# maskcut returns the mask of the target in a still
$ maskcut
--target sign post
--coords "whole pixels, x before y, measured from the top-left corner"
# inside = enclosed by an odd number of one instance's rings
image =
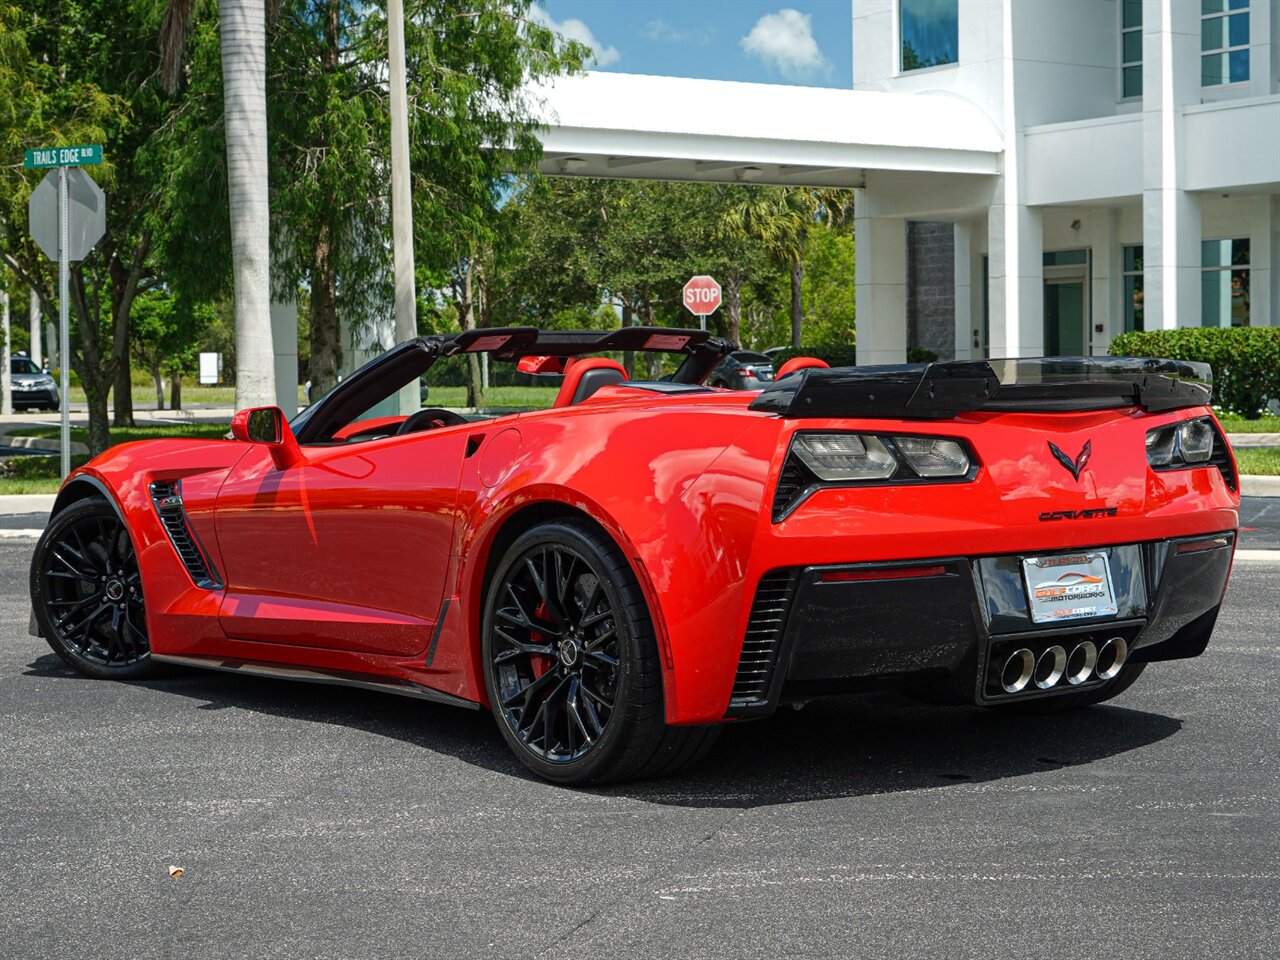
[[[685,306],[700,319],[701,329],[707,330],[706,318],[720,307],[722,301],[721,286],[713,277],[700,275],[691,278],[683,287],[683,301]]]
[[[24,166],[28,169],[51,169],[33,193],[29,202],[29,226],[33,238],[47,256],[59,262],[59,316],[61,443],[60,476],[65,479],[70,471],[70,417],[69,378],[70,356],[69,318],[69,284],[70,262],[84,259],[105,232],[105,196],[81,166],[101,164],[102,145],[41,148],[25,151]]]

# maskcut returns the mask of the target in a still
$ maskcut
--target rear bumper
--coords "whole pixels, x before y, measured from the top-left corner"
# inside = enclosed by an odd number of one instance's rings
[[[1235,531],[1107,547],[1118,614],[1048,626],[1032,623],[1018,555],[968,557],[782,568],[766,574],[758,585],[726,717],[747,718],[771,714],[779,704],[813,697],[886,688],[915,689],[941,700],[982,704],[1076,692],[1103,681],[1007,694],[1000,686],[999,667],[1014,649],[1030,648],[1037,654],[1055,644],[1070,650],[1087,639],[1098,647],[1113,637],[1122,637],[1133,661],[1194,657],[1205,650],[1227,582],[1235,543]]]

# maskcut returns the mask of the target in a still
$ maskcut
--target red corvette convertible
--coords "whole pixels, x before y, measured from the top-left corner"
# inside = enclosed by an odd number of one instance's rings
[[[666,775],[700,758],[722,723],[769,715],[784,703],[888,687],[940,702],[1040,711],[1099,703],[1127,689],[1151,662],[1196,656],[1206,648],[1226,587],[1239,523],[1235,460],[1210,409],[1207,366],[1163,360],[1064,358],[828,369],[818,360],[795,360],[761,391],[727,392],[702,385],[732,345],[700,331],[633,327],[602,334],[509,328],[421,338],[387,351],[288,424],[275,407],[240,412],[226,441],[158,440],[116,446],[74,473],[63,487],[32,563],[33,628],[73,667],[96,678],[140,678],[163,662],[376,689],[493,712],[509,747],[537,774],[567,784]],[[406,417],[371,414],[443,357],[482,351],[527,371],[564,375],[554,408],[486,419],[426,408]],[[604,352],[660,351],[680,362],[668,380],[636,383]]]

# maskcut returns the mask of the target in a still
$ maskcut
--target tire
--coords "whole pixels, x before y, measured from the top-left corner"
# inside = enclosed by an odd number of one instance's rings
[[[136,679],[154,672],[146,631],[141,579],[133,545],[124,525],[111,505],[99,497],[76,501],[55,516],[39,540],[32,561],[29,581],[36,624],[54,652],[80,673],[101,679]]]
[[[652,620],[636,579],[618,546],[592,523],[576,519],[541,524],[520,536],[502,558],[490,583],[483,617],[482,650],[487,694],[501,734],[514,753],[531,771],[552,782],[577,785],[669,776],[697,762],[712,747],[719,727],[672,727],[665,724],[661,669]]]
[[[1148,664],[1144,662],[1129,662],[1122,667],[1118,675],[1102,685],[1085,691],[1037,700],[1035,699],[1003,705],[996,708],[1031,714],[1055,714],[1082,708],[1110,700],[1124,692],[1138,680]]]

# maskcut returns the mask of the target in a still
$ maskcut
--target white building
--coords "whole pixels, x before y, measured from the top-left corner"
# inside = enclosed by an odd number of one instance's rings
[[[858,350],[861,363],[902,361],[909,342],[954,357],[1105,353],[1114,334],[1139,327],[1280,325],[1280,0],[853,0],[853,83],[850,91],[597,73],[558,82],[547,95],[551,120],[542,170],[550,174],[856,186]]]

